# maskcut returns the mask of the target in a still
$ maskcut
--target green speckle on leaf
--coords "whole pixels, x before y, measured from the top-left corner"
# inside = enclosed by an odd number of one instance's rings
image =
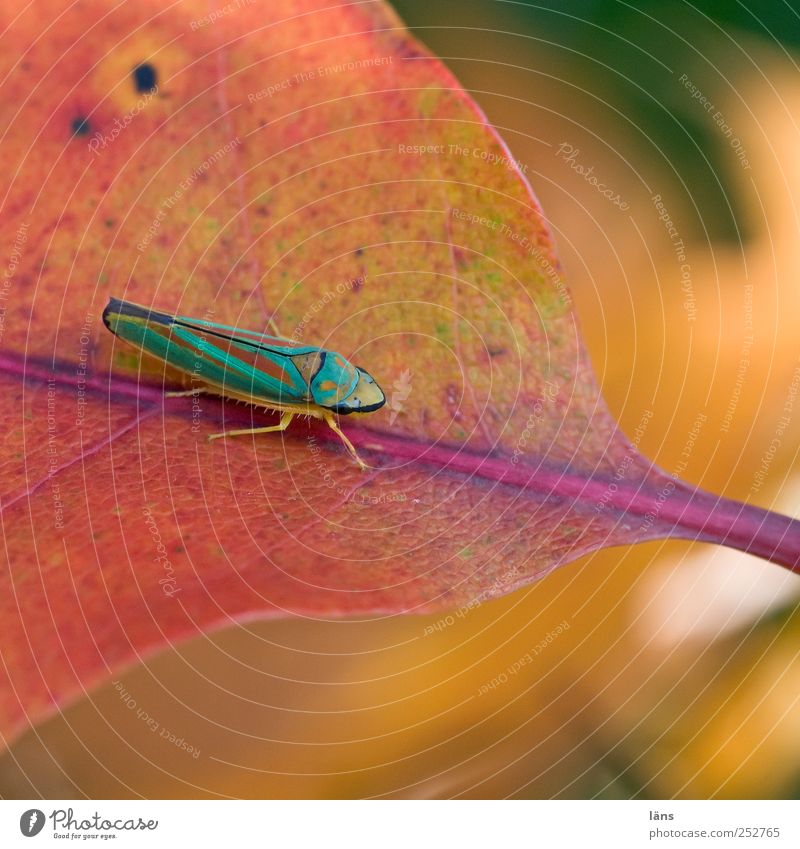
[[[422,91],[418,95],[417,107],[422,118],[431,118],[435,113],[441,99],[441,88],[437,86],[435,87],[429,87]]]
[[[115,361],[119,366],[133,369],[137,367],[140,359],[137,354],[123,351],[118,351],[115,355]]]

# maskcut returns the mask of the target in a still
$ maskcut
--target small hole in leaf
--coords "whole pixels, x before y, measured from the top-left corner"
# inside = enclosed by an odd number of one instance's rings
[[[143,63],[134,67],[132,72],[135,87],[138,93],[148,93],[154,91],[157,86],[157,74],[154,66],[148,63]]]
[[[89,134],[90,126],[88,119],[84,117],[77,117],[72,121],[71,128],[73,135],[79,136]]]

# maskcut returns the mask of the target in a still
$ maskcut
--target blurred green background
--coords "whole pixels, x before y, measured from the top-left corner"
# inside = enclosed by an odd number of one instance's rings
[[[597,552],[532,586],[438,627],[441,617],[401,617],[354,622],[297,620],[244,625],[166,652],[121,678],[125,690],[200,755],[158,741],[124,705],[112,683],[29,734],[0,760],[0,792],[3,796],[488,797],[796,797],[800,791],[800,663],[798,659],[800,578],[735,552],[684,541]],[[689,429],[700,413],[708,417],[682,477],[712,491],[798,516],[800,424],[796,410],[762,485],[754,476],[779,422],[798,361],[798,191],[800,184],[799,4],[588,0],[565,3],[464,2],[449,4],[405,0],[394,7],[423,42],[444,60],[502,133],[542,203],[556,237],[587,345],[610,407],[630,435],[648,410],[653,415],[638,447],[668,471],[679,465]],[[563,623],[569,623],[541,654],[488,693],[484,689]],[[683,243],[690,276],[683,279],[673,238],[659,218],[653,195],[659,195]],[[585,168],[616,193],[627,208],[609,202],[585,177]],[[739,401],[728,425],[721,424],[735,394]],[[578,151],[571,162],[558,149]]]

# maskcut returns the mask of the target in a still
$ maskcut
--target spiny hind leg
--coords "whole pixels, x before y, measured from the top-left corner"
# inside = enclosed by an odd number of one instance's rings
[[[164,397],[187,397],[202,393],[205,390],[201,387],[199,387],[194,389],[182,391],[169,391],[165,392]]]
[[[339,437],[362,470],[370,468],[367,464],[362,461],[355,448],[339,427],[333,414],[326,414],[323,419],[326,423]]]
[[[240,429],[213,434],[208,437],[209,440],[234,436],[282,431],[286,429],[296,414],[292,412],[283,412],[279,424],[268,427],[258,428]]]

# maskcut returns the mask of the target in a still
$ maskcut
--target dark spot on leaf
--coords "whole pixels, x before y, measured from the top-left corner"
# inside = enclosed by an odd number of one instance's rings
[[[134,67],[132,74],[135,88],[138,93],[148,93],[154,91],[157,86],[157,74],[154,66],[148,63],[142,63]]]
[[[412,59],[427,58],[425,54],[414,45],[406,38],[400,38],[396,40],[395,47],[395,53],[402,59]]]
[[[87,135],[90,130],[90,124],[87,118],[80,116],[73,119],[71,126],[72,133],[76,136],[80,136]]]
[[[105,219],[104,223],[107,228],[113,228],[115,224],[115,220],[112,218],[109,218]]]
[[[506,349],[502,347],[497,348],[488,348],[488,354],[490,358],[494,358],[502,355],[506,353]]]
[[[363,255],[363,248],[360,247],[355,250],[355,254],[356,256],[360,256]]]

